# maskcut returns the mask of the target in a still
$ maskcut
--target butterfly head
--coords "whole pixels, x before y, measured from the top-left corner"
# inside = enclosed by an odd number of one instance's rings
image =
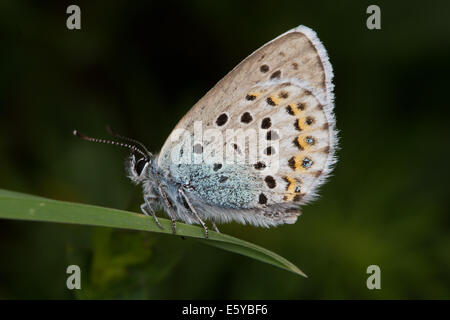
[[[129,178],[136,184],[142,183],[145,179],[149,177],[149,168],[151,168],[153,161],[153,155],[143,156],[137,152],[132,152],[128,158],[125,165],[126,170],[128,178]]]
[[[154,156],[142,143],[136,140],[126,137],[120,135],[112,131],[112,130],[108,125],[107,129],[110,134],[119,139],[127,141],[125,142],[93,138],[83,134],[74,129],[73,134],[82,139],[87,141],[101,143],[110,144],[130,149],[131,153],[126,162],[126,169],[127,175],[134,183],[138,184],[142,183],[149,174],[149,169],[153,161]]]

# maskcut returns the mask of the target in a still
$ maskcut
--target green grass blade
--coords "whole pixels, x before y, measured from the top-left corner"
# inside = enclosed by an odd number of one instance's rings
[[[162,230],[155,224],[153,220],[141,214],[96,206],[59,201],[0,189],[0,218],[9,219],[66,223],[108,227],[164,233],[172,235],[171,220],[158,218],[164,229]],[[225,234],[210,231],[208,239],[204,239],[204,231],[201,227],[177,222],[177,235],[199,239],[203,243],[246,256],[287,270],[306,277],[304,273],[293,264],[282,257],[268,250],[256,245]]]

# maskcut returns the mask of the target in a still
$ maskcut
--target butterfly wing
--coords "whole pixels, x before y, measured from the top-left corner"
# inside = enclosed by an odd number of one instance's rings
[[[318,187],[328,175],[334,162],[334,151],[336,147],[336,133],[333,113],[332,70],[325,50],[313,31],[307,27],[301,26],[285,33],[260,48],[242,62],[227,75],[196,104],[177,125],[165,143],[158,158],[158,166],[167,170],[176,181],[190,185],[191,189],[188,193],[205,219],[211,213],[216,220],[227,221],[231,219],[258,225],[272,225],[295,222],[299,205],[313,198]],[[211,161],[212,156],[204,150],[211,146],[222,147],[229,153],[234,153],[235,159],[242,157],[248,161],[226,163],[219,160]],[[227,135],[228,129],[258,132],[256,157],[252,154],[251,139],[238,142],[239,136]],[[200,120],[202,133],[210,129],[221,132],[222,140],[196,141],[196,124]],[[193,151],[190,160],[199,155],[204,156],[199,163],[174,164],[173,155],[189,154]]]

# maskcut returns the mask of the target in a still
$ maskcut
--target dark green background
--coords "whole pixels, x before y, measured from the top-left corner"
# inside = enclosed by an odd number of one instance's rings
[[[336,113],[342,148],[334,175],[322,189],[321,199],[303,208],[304,214],[296,224],[268,230],[234,224],[222,226],[222,231],[261,245],[281,254],[300,266],[310,277],[306,279],[256,261],[176,237],[90,227],[0,220],[0,298],[334,298],[392,299],[401,298],[450,298],[449,126],[450,22],[450,1],[255,1],[159,1],[151,4],[146,1],[24,1],[2,0],[0,6],[0,187],[54,198],[138,211],[142,194],[125,177],[122,164],[127,152],[109,146],[84,143],[70,135],[75,128],[95,136],[106,136],[104,125],[110,123],[117,131],[141,140],[156,152],[177,122],[199,98],[240,61],[267,41],[300,24],[313,28],[325,45],[335,70]],[[77,263],[82,269],[82,290],[73,293],[65,288],[66,266]],[[82,8],[82,31],[69,31],[66,27],[66,7],[73,2]],[[371,31],[366,28],[366,7],[371,4],[379,4],[382,11],[382,30]],[[382,290],[366,289],[366,268],[373,264],[380,265],[382,274]]]

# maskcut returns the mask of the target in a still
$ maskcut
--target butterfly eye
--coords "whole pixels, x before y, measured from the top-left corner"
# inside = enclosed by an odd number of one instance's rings
[[[142,171],[147,163],[148,162],[147,159],[143,158],[141,158],[135,163],[135,167],[134,168],[138,176],[140,176],[142,172]]]

